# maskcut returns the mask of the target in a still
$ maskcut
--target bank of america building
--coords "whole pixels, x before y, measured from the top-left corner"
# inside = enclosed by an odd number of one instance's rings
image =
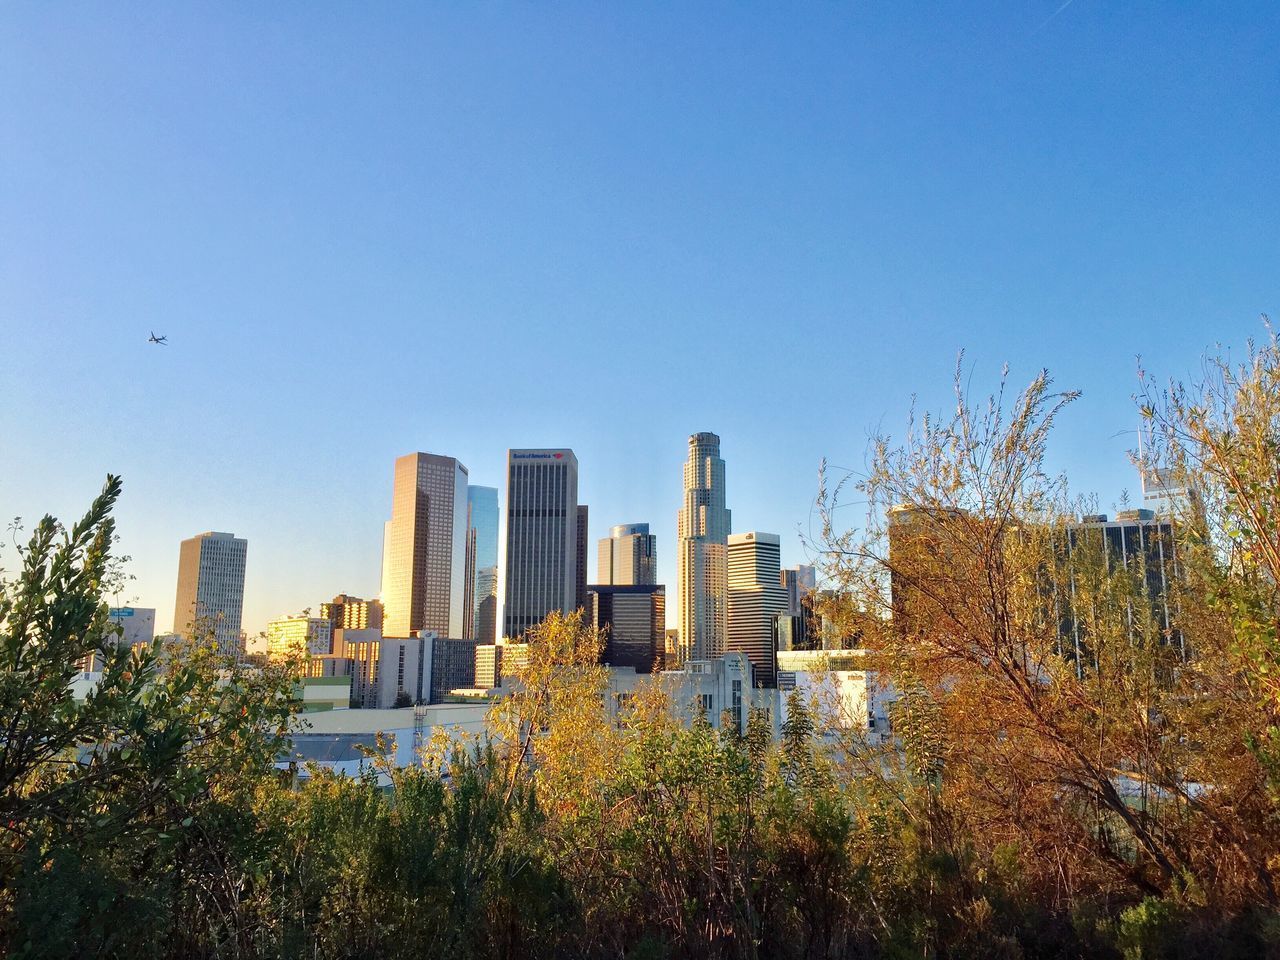
[[[572,612],[576,606],[577,581],[578,463],[571,449],[512,449],[508,451],[507,527],[503,635],[515,639],[555,611]]]

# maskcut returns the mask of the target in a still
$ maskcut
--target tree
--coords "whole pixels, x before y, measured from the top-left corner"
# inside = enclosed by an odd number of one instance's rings
[[[136,652],[118,643],[122,632],[111,621],[101,593],[110,571],[110,552],[114,528],[110,514],[122,488],[118,477],[110,476],[85,516],[68,531],[47,515],[36,526],[27,545],[21,550],[22,568],[16,581],[0,583],[0,825],[7,839],[0,851],[0,886],[11,874],[35,828],[52,822],[70,830],[82,825],[88,791],[138,771],[141,756],[129,745],[111,746],[123,722],[142,711],[145,691],[157,672],[153,651]],[[102,662],[101,680],[82,700],[73,696],[72,683],[83,661],[96,655]]]
[[[119,478],[111,476],[84,518],[66,531],[50,516],[39,522],[23,552],[20,576],[0,586],[0,818],[6,835],[0,856],[0,942],[36,952],[58,949],[50,938],[69,937],[86,952],[93,943],[103,952],[156,951],[171,937],[184,944],[248,935],[238,920],[249,875],[239,868],[252,845],[236,846],[254,833],[249,801],[260,785],[274,783],[274,766],[293,722],[292,686],[297,663],[256,671],[219,655],[210,635],[198,635],[165,649],[131,649],[122,645],[103,596],[111,578],[112,510],[121,490]],[[80,663],[95,654],[103,665],[99,681],[82,699],[71,688]],[[112,915],[135,917],[136,926],[113,924]]]
[[[1047,474],[1044,452],[1053,424],[1076,394],[1056,393],[1044,372],[1010,405],[1003,388],[983,404],[970,402],[957,373],[955,413],[945,418],[914,421],[901,444],[879,437],[868,476],[857,486],[869,505],[865,527],[847,531],[835,523],[841,488],[824,489],[822,547],[848,616],[857,618],[875,664],[901,694],[892,718],[897,739],[861,766],[924,832],[926,843],[958,866],[956,897],[973,898],[974,880],[963,864],[1016,850],[1023,880],[1055,910],[1093,897],[1183,894],[1190,885],[1220,905],[1275,902],[1268,863],[1279,847],[1268,804],[1259,803],[1260,770],[1242,747],[1256,724],[1256,712],[1238,695],[1245,663],[1207,615],[1192,619],[1195,604],[1175,604],[1196,655],[1188,660],[1152,612],[1142,563],[1120,566],[1104,542],[1076,526],[1080,504],[1068,497],[1065,481]],[[866,745],[849,742],[850,757],[866,756]],[[911,776],[892,775],[901,755]],[[1084,640],[1066,644],[1067,625]],[[1193,546],[1185,527],[1180,548]]]

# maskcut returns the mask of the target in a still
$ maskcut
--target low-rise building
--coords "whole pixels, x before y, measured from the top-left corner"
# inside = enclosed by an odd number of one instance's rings
[[[422,705],[395,709],[337,710],[308,714],[306,726],[294,734],[288,751],[277,763],[277,767],[293,770],[301,778],[309,775],[309,764],[341,774],[357,777],[374,765],[378,756],[399,768],[417,763],[421,750],[440,729],[456,740],[477,738],[485,733],[485,719],[489,706],[484,701],[473,704]],[[379,747],[380,734],[383,746]]]
[[[875,739],[889,735],[891,706],[896,697],[892,688],[880,680],[878,673],[867,665],[867,651],[860,649],[835,649],[831,650],[778,650],[779,724],[786,721],[789,691],[799,690],[811,710],[820,729],[864,732]]]
[[[351,675],[337,676],[305,676],[295,684],[294,695],[300,705],[300,711],[308,714],[324,711],[349,709],[351,696]]]
[[[776,733],[778,690],[754,687],[751,661],[744,652],[732,652],[712,660],[690,660],[676,669],[663,671],[655,677],[667,699],[673,716],[687,727],[701,714],[711,726],[718,729],[726,722],[744,731],[752,708],[764,711]],[[618,719],[641,684],[652,681],[653,675],[644,676],[628,666],[609,669],[609,687],[607,702],[612,718]]]
[[[154,608],[120,607],[109,608],[110,625],[113,632],[107,639],[115,645],[127,646],[148,645],[155,640],[155,618],[156,612]],[[100,673],[104,665],[101,653],[97,652],[84,656],[77,665],[81,673]]]
[[[493,644],[480,644],[476,647],[474,687],[481,689],[492,689],[501,686],[504,676],[510,676],[528,661],[528,644],[503,639]]]

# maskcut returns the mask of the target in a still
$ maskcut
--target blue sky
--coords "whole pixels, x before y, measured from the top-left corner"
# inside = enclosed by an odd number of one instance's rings
[[[1159,376],[1190,374],[1206,346],[1260,333],[1259,313],[1280,314],[1280,7],[1274,4],[1034,3],[616,4],[3,4],[0,22],[0,516],[78,513],[111,470],[126,478],[118,522],[138,601],[171,620],[179,539],[210,527],[249,538],[246,627],[341,592],[375,594],[394,456],[417,449],[459,456],[476,482],[500,487],[507,446],[572,446],[597,537],[612,523],[648,521],[658,535],[662,577],[673,583],[675,522],[687,434],[710,429],[722,435],[735,527],[782,533],[785,563],[803,561],[797,530],[807,525],[819,459],[859,466],[873,430],[900,432],[913,393],[924,407],[945,407],[956,351],[965,347],[975,387],[992,387],[1005,360],[1019,384],[1042,366],[1085,396],[1063,419],[1050,455],[1106,508],[1137,483],[1127,461],[1137,354]],[[171,337],[168,349],[144,343],[151,329]]]

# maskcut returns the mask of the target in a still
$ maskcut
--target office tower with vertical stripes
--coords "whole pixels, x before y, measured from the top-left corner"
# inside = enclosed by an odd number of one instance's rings
[[[728,607],[727,652],[743,652],[752,663],[754,680],[758,686],[771,687],[776,686],[776,620],[787,608],[787,594],[780,582],[780,538],[773,533],[749,532],[728,537]]]
[[[175,633],[187,634],[193,627],[202,635],[211,632],[220,652],[226,655],[242,654],[241,629],[247,550],[247,541],[228,533],[209,531],[181,542],[173,629]]]
[[[382,599],[384,610],[383,632],[386,637],[409,638],[426,629],[445,637],[462,638],[465,622],[467,522],[467,469],[454,458],[426,453],[410,453],[395,460],[392,516],[385,528]]]
[[[688,459],[684,466],[684,503],[678,515],[677,544],[679,606],[678,610],[679,648],[681,660],[715,658],[725,651],[727,616],[727,539],[731,531],[731,511],[725,507],[725,464],[720,455],[720,439],[715,433],[703,432],[688,437]]]
[[[513,449],[508,451],[506,548],[503,635],[515,640],[555,611],[569,613],[576,609],[578,590],[578,463],[572,449]]]

